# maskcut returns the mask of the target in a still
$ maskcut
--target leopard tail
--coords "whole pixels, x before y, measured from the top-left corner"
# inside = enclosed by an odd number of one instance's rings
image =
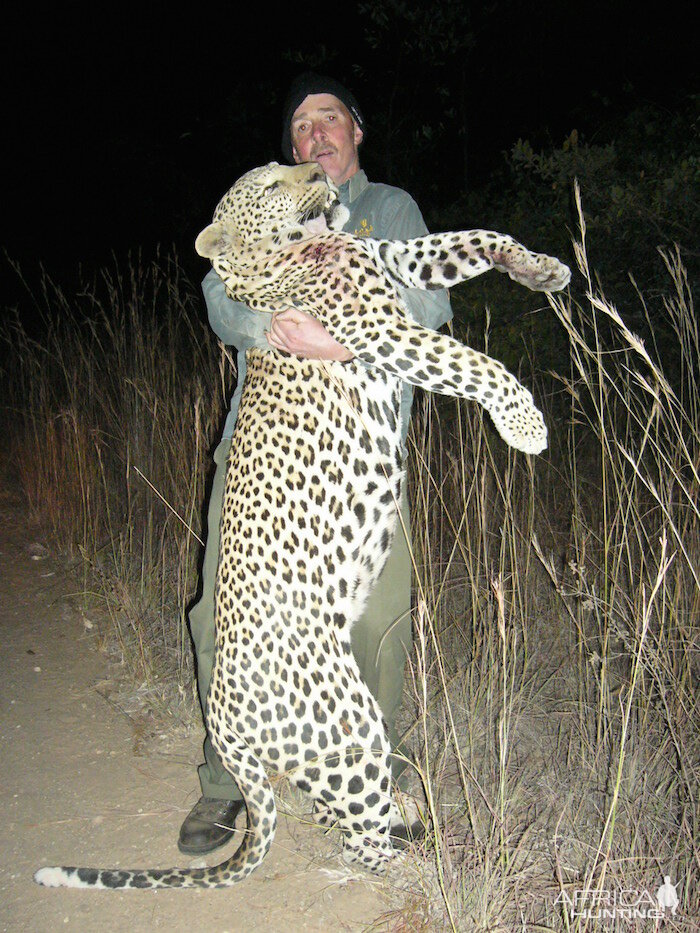
[[[183,869],[106,869],[60,866],[40,868],[34,875],[34,880],[42,886],[51,887],[92,888],[118,890],[135,889],[188,888],[219,888],[232,886],[247,877],[261,864],[272,843],[276,828],[276,809],[274,795],[262,765],[247,747],[242,744],[227,748],[228,759],[236,758],[236,779],[245,800],[248,813],[248,826],[240,846],[230,858],[218,865],[210,867]]]

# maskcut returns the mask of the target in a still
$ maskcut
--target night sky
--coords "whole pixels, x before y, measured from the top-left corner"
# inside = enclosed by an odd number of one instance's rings
[[[1,247],[31,275],[40,261],[59,277],[82,262],[88,266],[141,247],[146,252],[173,242],[197,271],[191,243],[226,188],[246,169],[279,156],[281,99],[289,82],[304,66],[288,59],[287,50],[314,57],[322,46],[332,60],[320,68],[354,87],[368,122],[365,155],[372,147],[372,115],[391,80],[396,47],[369,51],[365,39],[368,20],[350,3],[341,15],[317,5],[288,5],[280,15],[259,4],[260,24],[235,12],[237,4],[197,4],[178,14],[173,4],[145,3],[140,6],[63,3],[47,14],[36,8],[4,14],[5,149],[11,166],[6,172]],[[641,14],[633,4],[560,2],[495,2],[495,14],[471,20],[477,41],[469,53],[469,162],[473,185],[481,184],[499,155],[521,136],[543,145],[560,144],[574,127],[593,142],[639,101],[648,100],[670,107],[694,91],[695,34],[678,5]],[[430,64],[414,62],[425,73],[424,98],[432,115],[440,114],[441,100],[431,98]],[[6,281],[5,302],[12,298],[13,288]],[[393,30],[392,43],[400,41],[400,31]],[[446,152],[445,171],[449,176],[451,162]]]

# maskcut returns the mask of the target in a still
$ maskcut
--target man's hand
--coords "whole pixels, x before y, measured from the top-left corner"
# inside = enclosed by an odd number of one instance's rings
[[[273,315],[267,339],[271,346],[301,358],[332,360],[346,362],[353,358],[354,354],[339,343],[328,333],[319,321],[307,313],[292,308]]]

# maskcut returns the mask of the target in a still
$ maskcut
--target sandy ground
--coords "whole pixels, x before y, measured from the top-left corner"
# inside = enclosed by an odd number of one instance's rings
[[[70,585],[60,565],[30,532],[16,507],[0,508],[0,625],[3,649],[0,706],[2,820],[0,824],[0,930],[28,933],[64,930],[109,932],[153,930],[190,931],[356,931],[394,928],[381,885],[344,872],[335,847],[315,828],[304,827],[296,820],[283,817],[273,848],[263,866],[242,884],[229,890],[201,891],[120,892],[43,889],[32,881],[33,872],[45,863],[129,867],[187,865],[175,844],[181,820],[200,793],[194,769],[200,758],[200,738],[192,735],[180,743],[142,743],[132,720],[107,699],[114,672],[68,600]]]

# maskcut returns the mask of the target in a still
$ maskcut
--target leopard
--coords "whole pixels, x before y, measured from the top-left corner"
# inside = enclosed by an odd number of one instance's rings
[[[404,241],[362,238],[341,230],[349,216],[334,185],[315,162],[289,166],[272,163],[247,172],[220,200],[212,221],[196,238],[196,251],[211,262],[230,296],[263,315],[294,307],[314,315],[353,356],[348,362],[305,359],[271,348],[247,351],[245,380],[229,457],[220,526],[220,546],[215,598],[216,650],[205,719],[213,745],[244,796],[248,827],[237,850],[221,864],[206,868],[122,870],[46,867],[34,876],[41,885],[103,888],[226,887],[244,879],[262,863],[274,839],[277,815],[273,783],[280,775],[312,798],[322,825],[337,828],[346,863],[381,875],[395,854],[389,830],[397,814],[391,786],[391,750],[380,708],[361,677],[351,649],[350,631],[383,567],[397,527],[397,507],[405,478],[401,418],[401,383],[478,402],[488,412],[497,431],[509,445],[531,456],[544,451],[548,430],[530,392],[496,360],[411,320],[397,287],[443,289],[495,268],[531,290],[554,291],[567,287],[571,270],[553,257],[531,252],[508,235],[482,230],[432,234]]]

